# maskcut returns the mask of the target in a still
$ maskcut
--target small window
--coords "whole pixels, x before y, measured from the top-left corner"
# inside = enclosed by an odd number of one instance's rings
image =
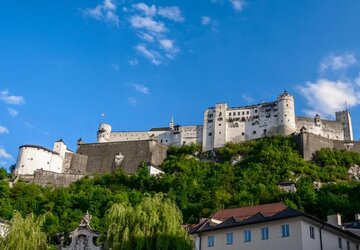
[[[246,114],[244,113],[246,112],[242,111],[242,115]]]
[[[211,131],[210,133],[208,133],[209,136],[213,136],[212,135]]]
[[[240,115],[240,112],[238,112],[238,115]]]
[[[226,244],[229,245],[233,244],[233,233],[232,232],[230,233],[226,233]]]
[[[249,111],[247,111],[246,114],[249,114]]]
[[[221,123],[217,124],[220,126],[221,126]]]
[[[233,112],[233,116],[237,115],[236,114],[236,112]]]
[[[218,133],[221,134],[221,132]]]
[[[356,250],[359,250],[359,245],[356,245]]]
[[[222,114],[222,112],[219,112],[219,116],[223,115]]]
[[[350,241],[347,241],[347,250],[351,250],[350,245]]]
[[[342,248],[342,238],[338,237],[338,246],[341,250]]]
[[[253,131],[253,134],[256,134],[256,131]]]
[[[246,135],[244,134],[246,133],[242,132],[242,136]]]
[[[267,240],[269,237],[269,231],[268,227],[264,227],[266,228],[261,228],[261,239],[263,240]]]
[[[254,112],[257,113],[258,111],[256,108]]]
[[[290,234],[289,229],[289,224],[283,224],[285,225],[281,225],[281,233],[282,237],[289,237]]]
[[[231,116],[231,112],[230,111],[229,116]]]
[[[245,230],[244,233],[244,242],[251,242],[251,230]]]
[[[314,227],[312,226],[309,227],[310,233],[310,238],[315,239],[315,234]]]
[[[208,236],[208,247],[213,247],[214,245],[214,236],[212,235],[210,236]]]

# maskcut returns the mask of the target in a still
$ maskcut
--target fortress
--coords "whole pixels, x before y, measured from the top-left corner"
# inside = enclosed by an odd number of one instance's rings
[[[293,135],[297,144],[299,151],[306,160],[310,160],[314,152],[322,148],[335,148],[360,152],[360,143],[353,141],[352,123],[349,111],[340,111],[335,114],[336,120],[329,120],[321,119],[319,114],[312,118],[299,117],[295,116],[294,97],[285,91],[272,102],[266,102],[254,105],[237,107],[228,107],[226,103],[221,103],[204,110],[203,125],[182,126],[175,125],[172,118],[168,127],[153,128],[148,131],[117,132],[112,130],[111,124],[100,124],[97,133],[97,143],[85,143],[79,138],[76,154],[68,149],[62,140],[55,142],[53,150],[38,145],[24,145],[19,147],[19,154],[15,170],[16,175],[42,185],[53,184],[62,186],[67,185],[83,176],[95,173],[104,173],[113,171],[119,168],[123,169],[126,173],[135,173],[140,162],[144,162],[148,165],[150,173],[155,175],[161,173],[161,169],[158,168],[166,157],[167,146],[176,146],[187,145],[196,143],[202,145],[202,151],[212,151],[225,146],[228,142],[241,142],[274,135]]]
[[[294,100],[293,96],[285,92],[278,97],[276,101],[263,103],[255,105],[238,107],[228,107],[226,103],[219,104],[205,110],[203,120],[203,125],[183,126],[175,125],[172,118],[168,127],[162,128],[153,128],[148,131],[128,132],[113,132],[110,124],[100,124],[97,136],[98,143],[118,142],[148,140],[152,139],[162,144],[174,146],[178,146],[196,143],[202,145],[202,151],[209,151],[223,147],[229,142],[241,142],[261,138],[266,136],[279,135],[299,134],[302,128],[306,128],[307,132],[332,140],[347,141],[353,141],[353,136],[351,119],[349,111],[342,111],[336,112],[336,121],[321,119],[318,114],[313,118],[295,117]]]

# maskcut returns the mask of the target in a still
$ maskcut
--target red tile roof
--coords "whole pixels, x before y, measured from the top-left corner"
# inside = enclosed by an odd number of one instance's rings
[[[279,203],[275,203],[246,207],[227,209],[221,210],[212,215],[211,218],[223,221],[231,217],[233,217],[237,219],[243,220],[258,213],[260,213],[264,216],[266,217],[271,216],[282,211],[286,209],[287,207],[284,203],[280,202]]]

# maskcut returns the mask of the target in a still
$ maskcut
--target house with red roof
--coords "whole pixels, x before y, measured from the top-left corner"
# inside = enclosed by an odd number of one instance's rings
[[[193,236],[196,250],[251,250],[262,250],[260,249],[273,250],[337,250],[341,249],[348,250],[359,250],[360,242],[360,237],[343,227],[337,216],[332,216],[333,220],[326,222],[312,216],[291,208],[281,202],[276,203],[220,210],[205,220],[189,228],[189,233]]]

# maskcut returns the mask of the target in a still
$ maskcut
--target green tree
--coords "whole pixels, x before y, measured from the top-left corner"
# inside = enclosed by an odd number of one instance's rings
[[[138,205],[134,207],[124,204],[114,204],[107,213],[106,218],[109,224],[106,239],[106,246],[115,250],[137,249],[141,250],[144,249],[192,249],[191,239],[181,225],[181,213],[177,208],[174,203],[160,195],[156,195],[153,197],[146,197]]]
[[[25,219],[21,217],[20,213],[16,212],[15,213],[10,223],[11,225],[8,235],[2,239],[0,237],[0,248],[4,250],[41,250],[49,248],[46,242],[46,234],[40,230],[43,223],[43,218],[41,217],[36,220],[35,219],[33,214],[28,215]]]

